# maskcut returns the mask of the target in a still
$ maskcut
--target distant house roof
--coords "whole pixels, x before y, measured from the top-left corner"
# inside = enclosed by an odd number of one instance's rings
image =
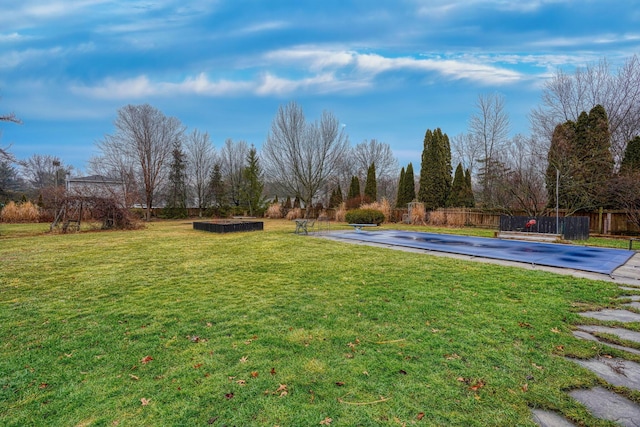
[[[109,178],[104,176],[98,175],[93,175],[89,176],[83,177],[78,177],[68,178],[66,182],[73,183],[99,184],[122,184],[122,181]]]

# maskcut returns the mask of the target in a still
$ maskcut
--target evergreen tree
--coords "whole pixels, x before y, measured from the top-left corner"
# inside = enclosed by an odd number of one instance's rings
[[[409,163],[405,172],[404,183],[403,181],[404,186],[403,195],[405,203],[406,204],[413,202],[416,198],[415,187],[415,180],[413,168],[412,163]]]
[[[427,130],[424,140],[420,179],[420,187],[418,196],[418,200],[424,203],[427,210],[433,210],[441,207],[445,207],[451,190],[451,178],[452,172],[450,143],[447,135],[442,133],[441,129],[437,128],[435,131]]]
[[[376,178],[375,163],[373,163],[368,167],[367,175],[364,192],[365,199],[369,202],[377,202],[377,185]]]
[[[402,167],[398,184],[397,190],[396,207],[399,208],[405,208],[408,202],[406,202],[404,196],[404,191],[405,169],[406,168]]]
[[[466,206],[466,180],[462,165],[463,164],[459,163],[456,169],[454,176],[453,182],[451,188],[448,205],[454,207],[461,207]]]
[[[360,198],[361,195],[360,190],[360,185],[359,178],[356,176],[352,176],[352,177],[348,194],[348,198],[349,200],[357,198]]]
[[[570,213],[583,209],[591,209],[606,206],[608,198],[606,193],[613,173],[613,158],[610,151],[611,145],[607,114],[602,106],[596,105],[588,114],[583,111],[576,122],[568,121],[561,125],[556,126],[548,153],[548,165],[545,179],[549,198],[549,204],[553,205],[556,199],[556,174],[559,173],[560,177],[558,184],[558,201],[561,208],[569,209]]]
[[[216,162],[213,167],[211,173],[209,181],[209,187],[211,192],[212,198],[213,206],[217,208],[224,208],[227,206],[226,199],[226,190],[224,181],[222,175],[222,170],[220,162]]]
[[[621,172],[624,173],[636,172],[640,171],[640,136],[637,136],[628,142],[621,165]]]
[[[186,172],[186,157],[182,149],[179,139],[174,145],[172,152],[172,159],[169,172],[166,205],[169,217],[187,217],[187,195]]]
[[[465,169],[465,185],[464,202],[463,206],[470,208],[473,208],[475,205],[475,199],[473,191],[472,184],[471,173],[469,169]]]
[[[341,205],[343,201],[343,197],[341,188],[339,184],[338,184],[337,188],[335,188],[332,192],[329,203],[329,207],[332,208],[337,208]]]
[[[264,207],[264,200],[262,194],[264,187],[263,180],[263,175],[255,147],[251,146],[247,155],[247,165],[243,172],[243,181],[241,193],[245,202],[249,209],[249,215],[253,216],[255,212],[259,212]]]

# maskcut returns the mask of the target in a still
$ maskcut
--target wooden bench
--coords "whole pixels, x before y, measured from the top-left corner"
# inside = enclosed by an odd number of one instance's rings
[[[354,227],[354,230],[357,232],[361,232],[363,227],[375,227],[379,226],[376,224],[370,223],[368,224],[347,224],[350,226]]]

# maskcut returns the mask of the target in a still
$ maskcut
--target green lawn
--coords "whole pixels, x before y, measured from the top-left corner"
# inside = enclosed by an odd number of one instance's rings
[[[293,234],[294,225],[286,221],[265,221],[265,231],[220,235],[193,230],[189,221],[150,223],[145,229],[125,232],[94,232],[63,235],[14,233],[11,225],[0,226],[0,424],[11,426],[136,426],[207,425],[268,426],[531,425],[529,407],[553,408],[586,425],[610,425],[593,419],[563,391],[597,384],[596,377],[561,356],[589,357],[605,351],[601,345],[576,340],[570,333],[581,309],[614,305],[621,291],[613,284],[532,271],[344,243]],[[627,395],[640,403],[640,392]]]

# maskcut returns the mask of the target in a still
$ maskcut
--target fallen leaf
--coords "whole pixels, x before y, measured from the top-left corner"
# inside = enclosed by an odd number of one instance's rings
[[[282,391],[279,396],[280,398],[284,397],[288,395],[288,391]]]
[[[460,359],[461,357],[455,353],[451,354],[445,354],[445,358],[448,360],[451,360]]]
[[[190,338],[191,342],[197,343],[200,342],[200,337],[198,336],[193,336],[191,337]]]
[[[228,399],[232,399],[234,396],[234,394],[232,393],[227,393],[226,395],[225,393],[225,398]]]
[[[44,389],[48,387],[48,383],[41,383],[39,386],[40,389]]]
[[[248,356],[243,356],[239,361],[242,363],[246,363],[248,360]]]
[[[534,363],[532,363],[532,366],[536,368],[537,369],[542,370],[545,369],[541,366],[537,365]]]
[[[195,365],[194,364],[193,368],[196,369],[200,368],[202,365],[202,363],[199,363]]]
[[[146,364],[153,360],[154,359],[150,356],[146,356],[141,359],[141,363]]]
[[[327,416],[324,420],[320,421],[319,425],[330,425],[332,422],[333,421],[332,418],[328,417]]]
[[[363,371],[363,375],[368,376],[369,376],[369,375],[368,371]]]
[[[207,424],[211,424],[215,423],[215,421],[219,418],[217,417],[214,417],[210,418],[207,422],[209,423]]]
[[[257,378],[259,375],[258,371],[255,371],[251,372],[252,379],[253,378]]]
[[[283,391],[287,391],[287,385],[285,384],[280,384],[278,388],[279,389],[276,389],[275,393],[277,393]]]
[[[211,322],[207,322],[206,327],[210,328],[211,326],[212,328],[212,323]]]
[[[425,413],[424,412],[420,412],[417,416],[418,421],[419,420],[421,420],[425,417]]]
[[[273,376],[274,375],[276,375],[276,371],[275,368],[271,368],[270,374]]]
[[[562,345],[558,345],[560,346],[556,346],[556,349],[560,351],[564,351],[564,346]]]
[[[485,383],[481,380],[479,380],[473,385],[469,387],[470,390],[475,391],[476,391],[485,386]]]
[[[338,382],[335,383],[335,385],[340,387],[345,385],[345,383],[340,381]]]
[[[523,392],[527,392],[528,390],[528,383],[525,383],[521,388]]]
[[[142,406],[147,406],[151,400],[151,399],[142,398],[140,399]]]
[[[462,377],[458,377],[457,380],[457,381],[462,382],[467,382],[467,380],[466,379]]]
[[[139,377],[138,377],[134,375],[130,374],[130,378],[137,381],[138,379],[139,381]]]
[[[405,370],[401,369],[400,371],[399,369],[399,373],[403,375],[407,375],[407,372]]]
[[[242,386],[246,385],[246,381],[244,380],[237,380],[236,383]]]
[[[557,328],[553,328],[552,327],[551,332],[556,333],[560,333],[560,330]]]
[[[531,324],[526,322],[518,322],[518,325],[522,328],[532,328]]]

